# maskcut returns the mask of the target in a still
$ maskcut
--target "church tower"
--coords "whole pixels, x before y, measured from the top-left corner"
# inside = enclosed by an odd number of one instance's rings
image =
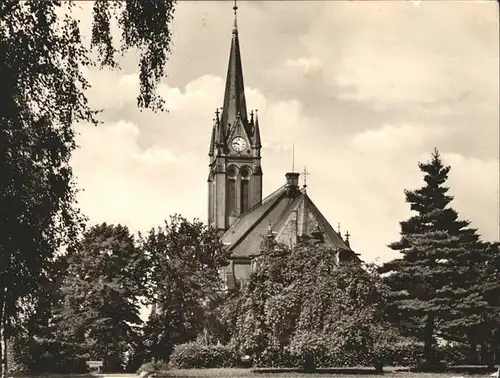
[[[261,142],[258,115],[252,111],[247,115],[245,94],[237,24],[237,6],[234,5],[234,20],[223,104],[222,110],[216,109],[209,150],[208,201],[208,224],[217,229],[220,234],[224,233],[240,216],[255,206],[260,204],[262,200]]]

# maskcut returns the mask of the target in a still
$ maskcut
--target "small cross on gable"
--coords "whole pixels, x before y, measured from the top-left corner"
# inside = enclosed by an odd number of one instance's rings
[[[304,189],[307,188],[307,176],[311,174],[308,172],[306,167],[304,167],[304,172],[303,170],[302,174],[304,178],[304,182],[303,187]]]

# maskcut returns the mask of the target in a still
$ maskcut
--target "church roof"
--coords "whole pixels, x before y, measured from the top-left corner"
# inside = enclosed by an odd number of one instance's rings
[[[288,186],[284,185],[264,199],[260,205],[256,206],[245,213],[224,233],[221,239],[230,251],[233,258],[248,258],[258,253],[262,241],[262,237],[267,234],[270,224],[277,241],[289,244],[295,227],[298,237],[307,236],[318,226],[324,235],[325,243],[337,249],[352,251],[350,247],[345,243],[339,234],[335,231],[304,190],[299,191],[296,196],[288,196]]]

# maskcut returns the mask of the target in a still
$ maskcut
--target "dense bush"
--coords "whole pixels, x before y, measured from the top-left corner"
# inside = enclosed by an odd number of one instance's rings
[[[20,337],[9,340],[9,355],[10,359],[9,370],[10,374],[43,374],[47,373],[64,374],[79,374],[88,372],[88,368],[86,364],[88,357],[82,353],[81,348],[77,345],[62,342],[55,340],[32,337]]]
[[[157,361],[153,361],[147,362],[141,365],[139,369],[137,370],[137,374],[139,374],[143,372],[147,372],[150,373],[163,371],[168,370],[169,367],[167,362],[159,360]]]
[[[176,346],[170,358],[170,365],[174,368],[220,368],[235,367],[239,365],[239,357],[234,348],[227,345],[207,345],[194,342],[182,344]]]
[[[394,343],[385,345],[378,353],[381,358],[382,363],[387,366],[415,366],[422,357],[423,355],[423,344],[419,343]]]
[[[437,354],[440,361],[448,366],[458,365],[462,365],[470,363],[469,359],[470,357],[469,353],[468,346],[463,344],[458,344],[454,345],[445,345],[437,347]]]

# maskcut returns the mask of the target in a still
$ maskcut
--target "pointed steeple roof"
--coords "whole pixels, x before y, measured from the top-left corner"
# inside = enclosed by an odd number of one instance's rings
[[[247,122],[247,114],[242,67],[238,34],[237,21],[237,8],[236,4],[233,8],[234,12],[234,22],[227,74],[222,115],[221,120],[227,134],[228,123],[232,125],[236,119],[238,113],[239,113],[246,126]]]

